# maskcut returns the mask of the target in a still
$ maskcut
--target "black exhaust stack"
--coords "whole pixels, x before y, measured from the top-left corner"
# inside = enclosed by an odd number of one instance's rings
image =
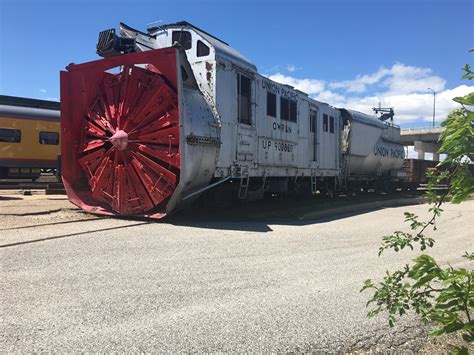
[[[128,38],[118,37],[115,32],[114,28],[100,31],[98,41],[96,48],[98,50],[96,51],[99,56],[106,58],[122,54],[130,53],[135,51],[135,46],[136,42],[135,38]]]

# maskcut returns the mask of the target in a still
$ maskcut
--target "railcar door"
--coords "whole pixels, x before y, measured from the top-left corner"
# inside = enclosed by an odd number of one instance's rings
[[[255,97],[255,87],[254,80],[250,75],[239,72],[237,72],[237,139],[236,160],[242,165],[250,166],[254,161],[254,156],[256,149],[255,145],[256,133],[256,127],[254,107]]]
[[[332,109],[323,107],[321,110],[322,122],[322,131],[320,135],[319,155],[320,158],[319,163],[319,167],[323,169],[337,169],[338,161],[338,149],[337,151],[339,137],[338,114]]]
[[[311,162],[318,162],[318,143],[319,145],[318,138],[318,114],[317,107],[311,107],[309,115],[309,151],[311,159]]]

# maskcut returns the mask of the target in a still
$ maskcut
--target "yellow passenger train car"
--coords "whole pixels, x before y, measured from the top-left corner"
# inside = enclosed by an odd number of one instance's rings
[[[58,156],[60,152],[60,113],[59,102],[0,95],[0,178],[30,178],[34,180],[39,177],[42,171],[56,169]]]

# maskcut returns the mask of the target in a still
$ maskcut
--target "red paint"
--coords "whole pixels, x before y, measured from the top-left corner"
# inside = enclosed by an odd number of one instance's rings
[[[128,54],[67,67],[67,72],[61,72],[62,178],[70,201],[87,211],[101,214],[136,215],[158,218],[165,216],[165,208],[179,181],[180,164],[179,141],[179,119],[177,85],[177,50],[173,48]],[[117,75],[106,71],[117,66],[122,70]],[[145,68],[136,64],[148,64]]]

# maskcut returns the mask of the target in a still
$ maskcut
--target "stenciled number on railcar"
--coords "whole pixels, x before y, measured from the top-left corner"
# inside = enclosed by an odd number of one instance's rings
[[[267,150],[271,150],[272,149],[275,151],[292,153],[294,149],[294,145],[293,144],[279,141],[274,141],[267,139],[263,139],[262,141],[262,145],[263,149]]]

